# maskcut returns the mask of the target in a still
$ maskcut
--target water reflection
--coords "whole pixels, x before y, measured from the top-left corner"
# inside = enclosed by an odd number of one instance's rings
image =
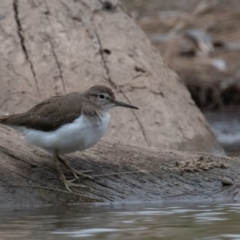
[[[239,150],[240,142],[240,110],[238,109],[231,109],[233,110],[229,110],[218,112],[205,112],[204,114],[208,121],[210,125],[211,129],[216,136],[218,141],[223,147],[229,156],[230,155],[236,155],[236,156],[240,155],[240,148]]]
[[[216,205],[189,207],[187,206],[181,207],[176,207],[157,205],[151,207],[142,205],[130,206],[113,206],[109,207],[97,206],[83,206],[85,205],[70,207],[47,207],[38,209],[26,210],[0,210],[0,239],[52,239],[90,239],[180,239],[185,240],[189,239],[222,240],[231,239],[235,240],[240,239],[240,229],[239,225],[240,217],[240,204],[220,204]]]

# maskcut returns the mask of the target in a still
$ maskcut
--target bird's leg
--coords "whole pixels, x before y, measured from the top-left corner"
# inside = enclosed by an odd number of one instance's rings
[[[64,174],[63,173],[59,165],[58,155],[58,151],[56,149],[53,156],[53,159],[55,162],[56,167],[58,171],[60,178],[63,182],[66,188],[69,192],[73,192],[72,191],[69,187],[67,183],[67,181]]]
[[[83,177],[85,178],[92,179],[94,178],[83,173],[91,172],[91,170],[82,171],[78,171],[72,167],[63,159],[58,155],[57,156],[59,161],[64,164],[64,165],[68,167],[68,168],[72,173],[74,175],[74,179],[70,181],[74,181],[79,179],[78,175],[79,176]]]
[[[77,184],[72,183],[72,181],[67,181],[65,176],[62,171],[59,165],[60,158],[58,154],[58,150],[56,149],[53,155],[53,160],[55,161],[56,167],[58,171],[60,178],[63,182],[66,188],[69,192],[73,192],[72,191],[70,188],[71,186],[76,187],[89,188],[83,185]]]

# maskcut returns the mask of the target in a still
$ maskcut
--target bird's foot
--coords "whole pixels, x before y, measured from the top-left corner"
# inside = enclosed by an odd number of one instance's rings
[[[79,179],[79,176],[85,178],[87,178],[93,180],[93,177],[83,173],[93,172],[91,171],[93,170],[79,171],[77,170],[71,167],[69,169],[72,173],[74,177],[74,179],[70,181],[77,180]]]
[[[91,179],[93,179],[94,178],[90,176],[83,173],[90,172],[88,171],[84,171],[82,172],[78,171],[72,167],[64,160],[58,155],[58,151],[56,149],[53,156],[54,162],[55,160],[56,167],[59,173],[60,178],[63,182],[66,188],[69,192],[71,192],[73,191],[69,188],[71,187],[75,187],[88,188],[89,190],[89,187],[80,184],[72,183],[80,178],[77,176],[79,176],[86,178]],[[66,178],[61,169],[59,165],[59,162],[63,163],[72,173],[74,176],[74,178],[70,180],[66,180]]]
[[[92,180],[94,178],[88,175],[84,174],[85,173],[91,172],[92,170],[79,171],[70,166],[67,162],[58,155],[57,156],[58,160],[62,163],[71,171],[74,176],[74,179],[77,180],[80,178],[77,176],[80,176],[84,178],[87,178]]]

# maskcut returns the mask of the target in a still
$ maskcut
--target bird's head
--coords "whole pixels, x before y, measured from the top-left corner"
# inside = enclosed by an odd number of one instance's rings
[[[89,99],[95,103],[96,105],[100,107],[108,110],[109,109],[117,106],[135,109],[138,109],[138,107],[122,102],[116,100],[113,91],[108,87],[101,85],[96,85],[87,90],[85,93]]]

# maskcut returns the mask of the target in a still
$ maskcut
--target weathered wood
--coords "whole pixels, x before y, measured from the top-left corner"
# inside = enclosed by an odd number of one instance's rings
[[[116,0],[111,1],[114,7],[105,9],[100,0],[48,0],[0,0],[0,108],[11,113],[26,111],[35,104],[53,95],[74,91],[82,91],[96,84],[104,84],[110,86],[117,94],[118,99],[133,103],[141,109],[137,112],[121,109],[113,110],[111,125],[106,139],[110,141],[120,141],[140,145],[182,150],[217,152],[222,151],[204,118],[193,102],[188,92],[175,73],[168,68],[159,54],[120,3]]]
[[[93,170],[89,175],[94,176],[94,180],[84,179],[80,179],[80,183],[86,185],[87,189],[72,188],[75,192],[82,195],[79,196],[66,192],[62,182],[59,178],[53,162],[50,155],[35,147],[26,145],[19,134],[14,130],[0,125],[0,206],[11,206],[46,204],[57,204],[83,202],[114,201],[186,201],[191,202],[195,201],[224,200],[240,200],[239,188],[240,178],[240,162],[238,158],[220,157],[205,154],[187,153],[175,151],[166,151],[154,148],[131,146],[124,145],[116,143],[102,142],[96,146],[82,153],[71,154],[63,156],[71,165],[80,170]],[[230,177],[233,181],[234,185],[229,187],[223,187],[221,181],[222,177]],[[63,169],[67,175],[66,169]]]

